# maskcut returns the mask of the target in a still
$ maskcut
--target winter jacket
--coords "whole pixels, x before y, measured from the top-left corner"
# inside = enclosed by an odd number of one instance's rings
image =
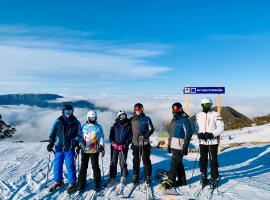
[[[199,142],[200,144],[205,145],[215,145],[219,143],[220,137],[224,130],[224,123],[222,118],[217,111],[210,111],[206,113],[205,112],[201,112],[196,115],[196,118],[194,124],[194,128],[195,132],[200,133],[211,133],[215,136],[214,137],[213,139],[203,140],[200,139]]]
[[[116,120],[116,121],[112,127],[111,126],[110,134],[109,138],[111,143],[115,143],[117,145],[123,145],[126,147],[128,147],[132,140],[132,129],[131,124],[129,119],[125,124],[121,125],[119,121],[120,120]]]
[[[72,116],[66,123],[63,116],[60,116],[60,117],[56,119],[51,128],[50,132],[49,141],[50,143],[55,145],[55,150],[56,152],[65,151],[63,152],[68,151],[73,148],[72,145],[72,141],[78,139],[78,136],[80,131],[81,125],[80,123],[75,116]]]
[[[133,135],[132,141],[133,145],[138,146],[139,146],[139,136],[144,136],[144,145],[150,144],[150,142],[149,137],[153,134],[154,130],[154,127],[152,123],[151,119],[144,114],[142,114],[138,116],[134,114],[135,115],[131,118],[131,122]]]
[[[99,146],[104,146],[104,135],[102,127],[97,123],[93,124],[89,123],[87,123],[82,126],[82,130],[80,135],[82,139],[80,143],[81,143],[82,149],[84,153],[98,153],[99,151]],[[96,141],[92,141],[94,137]]]
[[[187,115],[184,113],[183,113],[179,115],[175,115],[171,122],[170,127],[169,134],[168,145],[173,149],[183,150],[183,148],[188,148],[188,146],[192,136],[192,131],[191,126],[188,119]]]

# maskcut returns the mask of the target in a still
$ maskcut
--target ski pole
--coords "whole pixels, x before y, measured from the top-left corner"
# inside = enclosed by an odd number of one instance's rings
[[[78,173],[77,178],[79,175],[79,162],[80,156],[79,158],[80,154],[80,152],[77,156],[77,171]]]
[[[207,141],[207,145],[208,145],[209,157],[210,158],[210,162],[212,162],[212,154],[211,154],[211,149],[209,144],[209,141]],[[211,141],[212,142],[212,141]],[[213,144],[213,143],[212,144]]]
[[[198,158],[198,157],[200,150],[200,146],[198,146],[197,153],[193,168],[192,172],[191,181],[189,185],[190,188],[191,186],[191,184],[193,180],[194,174],[195,169]]]
[[[46,184],[45,188],[49,187],[48,186],[48,180],[50,169],[51,153],[50,151],[48,158],[47,172],[46,177]]]
[[[101,158],[102,172],[102,183],[104,180],[104,172],[103,159],[104,156],[102,154]]]

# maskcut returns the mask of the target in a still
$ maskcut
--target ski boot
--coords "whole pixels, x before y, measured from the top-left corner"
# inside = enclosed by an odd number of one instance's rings
[[[150,185],[151,181],[151,177],[149,176],[147,176],[145,180],[145,183],[148,185]]]
[[[93,190],[98,191],[100,188],[100,183],[98,182],[94,182],[93,189]]]
[[[200,183],[202,187],[205,187],[207,183],[207,176],[204,174],[201,175]]]
[[[134,185],[138,185],[139,183],[139,176],[138,175],[134,175],[132,179]]]
[[[219,180],[219,178],[211,178],[210,187],[210,189],[214,189],[216,186]]]
[[[49,192],[53,192],[58,189],[62,187],[64,185],[63,181],[56,183],[51,186],[49,190]]]
[[[76,191],[76,189],[77,189],[75,184],[73,185],[69,185],[69,187],[67,189],[67,193],[70,194]]]
[[[125,184],[126,180],[126,177],[122,176],[120,180],[120,182],[121,184]]]
[[[107,184],[107,187],[112,187],[114,183],[115,179],[116,178],[110,178]]]

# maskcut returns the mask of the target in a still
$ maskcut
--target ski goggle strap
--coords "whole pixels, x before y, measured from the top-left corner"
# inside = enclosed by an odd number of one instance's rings
[[[64,112],[64,115],[69,115],[73,114],[73,110],[64,110],[63,114]]]

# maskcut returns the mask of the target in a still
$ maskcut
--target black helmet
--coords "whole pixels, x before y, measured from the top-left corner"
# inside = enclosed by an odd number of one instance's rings
[[[62,108],[62,112],[64,115],[64,110],[70,110],[74,111],[74,109],[72,105],[66,104],[68,105],[64,105],[64,107]]]
[[[172,112],[174,113],[178,113],[182,112],[182,104],[178,102],[177,102],[173,104],[172,107]]]

